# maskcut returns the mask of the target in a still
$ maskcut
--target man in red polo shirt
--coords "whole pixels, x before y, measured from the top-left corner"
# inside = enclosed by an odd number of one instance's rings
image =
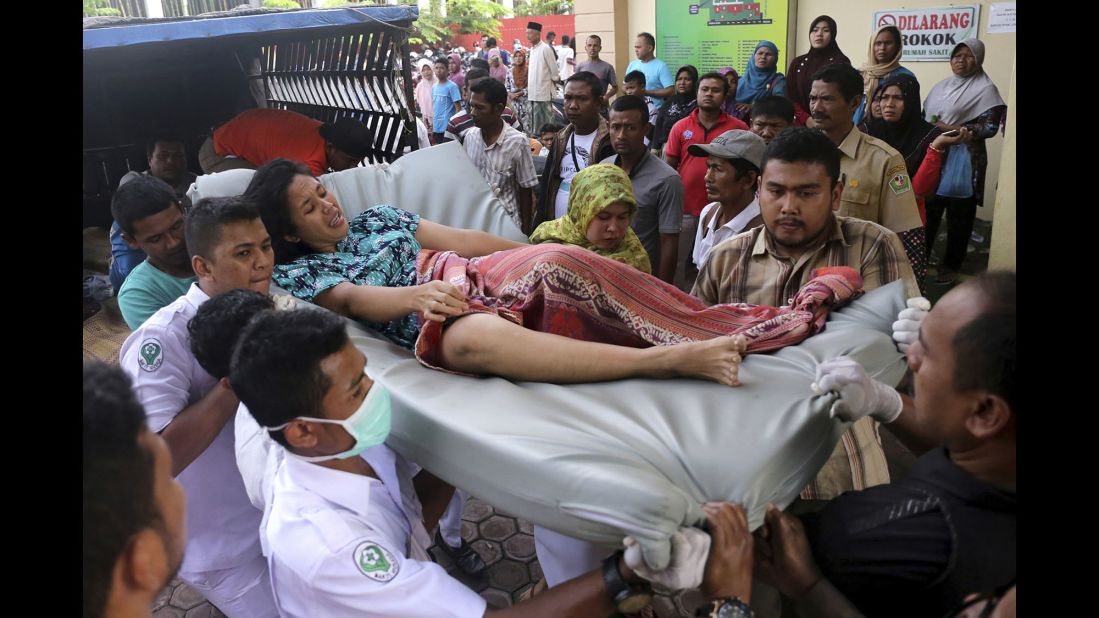
[[[330,170],[339,171],[357,166],[368,153],[373,141],[372,131],[362,122],[350,117],[341,117],[333,123],[325,123],[292,111],[268,108],[246,110],[217,128],[199,150],[199,163],[206,174],[240,168],[255,169],[276,158],[285,158],[301,162],[308,166],[316,177]]]
[[[725,113],[722,109],[729,86],[720,73],[712,72],[703,75],[699,80],[697,96],[697,108],[687,117],[680,120],[672,127],[665,149],[665,162],[680,173],[685,188],[684,209],[678,254],[680,258],[675,280],[676,285],[687,292],[693,287],[698,271],[691,259],[700,213],[708,202],[704,180],[707,158],[693,155],[688,152],[688,147],[697,144],[708,144],[714,138],[726,131],[737,129],[748,130],[748,126],[740,120]]]

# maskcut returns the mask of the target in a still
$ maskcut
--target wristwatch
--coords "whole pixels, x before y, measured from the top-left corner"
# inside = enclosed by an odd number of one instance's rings
[[[698,610],[697,616],[712,618],[754,618],[754,614],[748,605],[737,596],[714,600],[708,607],[704,606]]]
[[[618,612],[625,614],[638,613],[652,601],[652,591],[646,586],[632,586],[624,580],[618,567],[619,561],[624,552],[620,550],[603,560],[602,574],[604,582],[613,602],[616,606]]]

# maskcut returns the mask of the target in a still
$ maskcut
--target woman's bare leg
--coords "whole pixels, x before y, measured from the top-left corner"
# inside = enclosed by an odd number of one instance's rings
[[[531,330],[491,314],[470,314],[458,320],[448,328],[441,344],[441,359],[444,367],[467,373],[495,375],[515,380],[560,383],[600,382],[633,377],[691,377],[709,380],[732,386],[739,385],[738,372],[746,342],[743,337],[719,337],[711,340],[645,348],[635,348],[583,341]]]

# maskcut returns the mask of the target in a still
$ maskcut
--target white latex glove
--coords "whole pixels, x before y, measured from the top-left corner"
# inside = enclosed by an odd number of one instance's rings
[[[829,417],[837,417],[848,422],[854,422],[866,416],[870,416],[882,423],[890,423],[900,415],[903,405],[900,395],[894,388],[872,379],[861,365],[849,357],[838,357],[821,363],[817,368],[816,380],[811,387],[815,394],[822,395],[830,390],[839,394],[839,399],[832,404]]]
[[[671,558],[667,567],[659,571],[652,571],[644,561],[640,546],[633,537],[627,536],[624,540],[625,549],[624,558],[627,565],[641,577],[659,587],[669,590],[695,589],[701,586],[711,543],[710,535],[697,528],[682,528],[671,536]]]
[[[901,352],[906,352],[910,345],[917,341],[919,328],[931,308],[931,304],[929,300],[923,297],[915,297],[907,300],[907,307],[898,313],[898,319],[892,325],[894,342],[896,341]]]

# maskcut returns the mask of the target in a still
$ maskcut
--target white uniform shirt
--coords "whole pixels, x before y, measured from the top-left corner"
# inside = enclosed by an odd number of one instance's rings
[[[720,208],[720,202],[713,202],[705,206],[700,215],[700,223],[697,228],[693,254],[693,262],[701,269],[709,255],[712,248],[727,239],[746,231],[746,225],[761,212],[757,196],[745,209],[720,228],[716,227],[718,217],[716,212],[706,225],[702,224],[710,213]]]
[[[529,101],[536,102],[547,102],[551,100],[554,92],[554,84],[559,78],[559,69],[553,51],[544,41],[541,41],[531,49],[528,61],[528,81],[527,96]]]
[[[260,540],[257,531],[263,514],[250,503],[236,465],[234,450],[234,423],[229,421],[207,449],[177,477],[187,493],[186,518],[188,538],[181,570],[185,573],[195,573],[236,567],[260,556]],[[157,312],[127,338],[120,351],[120,367],[131,378],[135,395],[145,408],[149,429],[159,433],[185,408],[197,402],[215,386],[216,380],[199,365],[191,351],[187,324],[208,296],[193,283],[186,294]]]
[[[413,466],[382,444],[362,454],[382,480],[335,470],[287,456],[282,462],[274,480],[262,531],[269,554],[269,568],[280,614],[289,617],[301,616],[458,617],[482,617],[487,603],[462,583],[448,575],[442,567],[430,561],[425,550],[431,542],[422,523],[422,511],[411,482]]]
[[[563,45],[557,48],[558,54],[558,65],[559,75],[561,80],[566,80],[575,73],[575,65],[571,65],[567,61],[574,58],[574,53],[570,46]]]

